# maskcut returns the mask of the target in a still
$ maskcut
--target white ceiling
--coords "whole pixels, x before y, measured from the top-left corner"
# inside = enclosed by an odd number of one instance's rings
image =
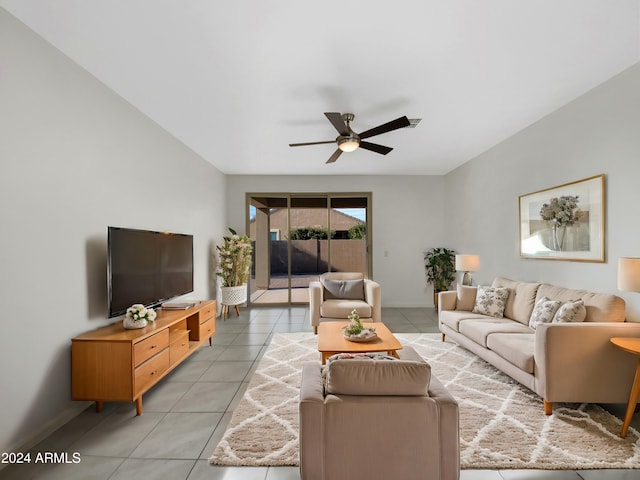
[[[223,172],[235,174],[445,174],[640,60],[640,0],[325,0],[319,3],[296,0],[61,0],[49,2],[34,0],[0,0],[0,4],[88,71]],[[337,133],[322,112],[355,112],[354,131],[360,132],[403,115],[423,120],[416,129],[401,129],[368,140],[395,148],[386,157],[363,149],[343,154],[335,164],[324,164],[336,148],[334,144],[289,148],[288,143],[334,139]]]

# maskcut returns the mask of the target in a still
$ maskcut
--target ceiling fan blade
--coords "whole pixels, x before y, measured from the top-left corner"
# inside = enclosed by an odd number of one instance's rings
[[[336,129],[340,135],[345,136],[349,136],[349,130],[341,114],[336,112],[332,112],[326,113],[325,111],[325,115]]]
[[[364,141],[361,141],[359,145],[360,147],[361,148],[375,152],[380,154],[385,155],[392,151],[394,149],[393,148],[385,146]]]
[[[343,151],[338,148],[327,161],[326,164],[335,162],[338,158],[343,152]]]
[[[359,137],[362,139],[367,138],[389,132],[397,129],[406,127],[410,125],[410,123],[407,117],[403,116],[384,124],[378,126],[366,131],[359,134]]]
[[[325,144],[334,143],[337,141],[333,140],[329,140],[329,141],[308,142],[302,143],[295,143],[289,144],[290,147],[303,146],[312,145]]]

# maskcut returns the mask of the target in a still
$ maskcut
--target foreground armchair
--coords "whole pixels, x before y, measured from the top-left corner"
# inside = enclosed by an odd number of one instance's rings
[[[363,273],[353,272],[329,272],[320,276],[320,281],[310,282],[309,286],[310,304],[310,315],[311,323],[316,334],[319,323],[324,320],[346,320],[354,308],[364,322],[381,322],[381,300],[380,285],[376,282],[364,278]]]
[[[324,386],[322,368],[319,362],[309,362],[303,365],[300,396],[300,471],[302,480],[368,480],[375,479],[430,480],[458,480],[460,462],[458,404],[454,398],[436,378],[431,376],[430,366],[410,347],[406,346],[399,352],[401,360],[343,359],[330,361],[326,367]]]

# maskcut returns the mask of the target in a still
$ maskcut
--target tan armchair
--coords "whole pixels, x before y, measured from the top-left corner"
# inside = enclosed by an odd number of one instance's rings
[[[346,320],[354,308],[358,312],[362,321],[377,322],[382,321],[381,314],[381,300],[380,285],[376,282],[364,278],[363,273],[353,272],[329,272],[320,276],[320,281],[309,282],[310,314],[311,324],[316,334],[319,323],[324,320]]]
[[[368,480],[372,479],[433,480],[458,480],[460,471],[459,414],[457,401],[436,378],[431,376],[430,367],[411,347],[406,346],[399,352],[400,360],[379,360],[363,359],[335,360],[328,364],[323,387],[322,367],[318,361],[303,364],[299,407],[300,419],[300,472],[302,480]]]

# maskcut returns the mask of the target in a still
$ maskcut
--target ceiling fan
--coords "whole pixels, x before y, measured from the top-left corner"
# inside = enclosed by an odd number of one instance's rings
[[[406,116],[401,117],[358,134],[353,131],[350,126],[350,122],[354,119],[355,115],[351,113],[342,114],[335,112],[324,113],[325,115],[340,134],[335,140],[288,144],[292,147],[322,144],[337,143],[338,148],[325,163],[334,163],[343,152],[350,152],[355,150],[359,147],[368,150],[384,155],[388,154],[394,149],[392,148],[362,140],[368,138],[395,130],[401,128],[408,127],[412,124]]]

